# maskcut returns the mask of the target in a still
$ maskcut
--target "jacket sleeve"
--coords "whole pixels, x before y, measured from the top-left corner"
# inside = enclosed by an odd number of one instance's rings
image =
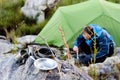
[[[97,54],[96,57],[96,59],[103,57],[107,55],[109,50],[109,42],[107,37],[103,35],[101,36],[100,36],[98,40],[100,48],[100,49]]]
[[[81,33],[76,39],[74,42],[74,46],[78,46],[85,40],[83,36],[82,35]]]

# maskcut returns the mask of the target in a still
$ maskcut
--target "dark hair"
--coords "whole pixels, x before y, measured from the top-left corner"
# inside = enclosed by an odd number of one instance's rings
[[[84,29],[84,31],[85,31],[90,35],[94,35],[94,32],[92,27],[88,26],[87,25]]]

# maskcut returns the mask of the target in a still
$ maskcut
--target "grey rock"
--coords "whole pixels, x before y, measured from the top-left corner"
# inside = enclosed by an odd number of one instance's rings
[[[116,64],[119,64],[120,62],[120,56],[117,54],[120,54],[120,48],[116,48],[115,53],[116,51],[116,55],[112,56],[113,57],[109,57],[102,63],[100,63],[92,64],[87,67],[84,67],[80,68],[84,70],[82,71],[84,71],[88,74],[91,75],[95,75],[96,73],[96,77],[98,77],[98,80],[120,80],[119,75],[118,77],[119,72],[118,67],[117,69]],[[95,70],[95,73],[94,72]],[[90,72],[92,73],[89,73]]]
[[[70,79],[75,80],[92,80],[87,74],[83,73],[78,69],[76,67],[74,68],[71,64],[70,68],[68,67],[63,68],[65,69],[67,68],[72,69],[65,73],[61,71],[60,73],[57,68],[56,68],[52,70],[46,71],[37,69],[34,65],[34,60],[33,60],[30,58],[28,58],[25,64],[21,65],[16,64],[16,62],[15,55],[10,54],[12,55],[11,56],[7,54],[5,57],[4,55],[0,56],[1,57],[3,58],[1,59],[0,60],[0,76],[3,76],[1,77],[0,78],[0,80],[72,80]],[[64,62],[63,62],[66,67],[67,65],[66,63],[66,66]]]
[[[23,45],[31,43],[35,40],[36,36],[37,35],[25,35],[27,36],[23,36],[21,37],[16,39],[19,44],[23,44]]]
[[[47,4],[48,8],[52,8],[61,0],[47,0]]]
[[[24,5],[21,9],[21,12],[27,17],[31,19],[33,19],[37,21],[37,23],[43,22],[45,19],[45,10],[49,8],[53,8],[57,3],[59,0],[26,0],[26,1]]]
[[[12,44],[7,40],[0,39],[0,55],[2,53],[6,53],[12,50]]]
[[[119,71],[117,67],[115,65],[120,63],[120,57],[119,55],[115,55],[106,59],[103,63],[100,63],[92,64],[89,66],[88,67],[84,66],[79,68],[74,65],[72,61],[60,61],[58,67],[52,70],[46,71],[38,69],[34,66],[34,60],[29,57],[27,59],[25,63],[21,65],[15,62],[17,61],[16,55],[18,55],[19,54],[14,54],[14,55],[10,53],[7,54],[0,54],[0,75],[0,80],[54,80],[52,79],[57,80],[94,80],[89,76],[96,74],[97,80],[120,80],[119,75]],[[117,54],[120,54],[120,48],[117,48],[115,52],[117,52]],[[95,69],[95,74],[94,72]],[[91,71],[91,75],[90,73]]]
[[[6,40],[7,38],[4,36],[0,35],[0,39]]]

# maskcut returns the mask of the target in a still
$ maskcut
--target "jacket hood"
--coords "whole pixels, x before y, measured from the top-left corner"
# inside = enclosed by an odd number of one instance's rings
[[[93,31],[97,34],[95,35],[100,36],[102,33],[102,28],[97,25],[93,24],[88,25],[93,28]]]

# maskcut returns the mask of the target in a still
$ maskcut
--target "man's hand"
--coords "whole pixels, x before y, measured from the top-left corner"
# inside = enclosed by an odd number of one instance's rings
[[[79,50],[78,46],[74,46],[73,48],[73,52],[74,50],[77,54],[79,51]]]

